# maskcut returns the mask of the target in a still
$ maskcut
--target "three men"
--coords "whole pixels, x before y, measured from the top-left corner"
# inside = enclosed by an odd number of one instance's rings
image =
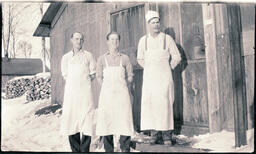
[[[148,11],[146,15],[146,21],[149,27],[149,33],[144,36],[139,40],[137,58],[139,64],[144,67],[143,80],[142,92],[141,111],[141,130],[157,130],[156,138],[153,143],[156,144],[164,144],[163,136],[161,131],[169,131],[174,129],[173,111],[174,93],[174,88],[172,76],[171,68],[174,69],[180,61],[181,57],[174,41],[169,35],[160,32],[160,20],[158,12],[154,11]],[[165,144],[172,144],[172,141],[166,141]],[[170,55],[171,57],[171,63],[169,63]]]
[[[117,32],[111,32],[106,36],[109,51],[103,55],[99,57],[97,64],[97,77],[98,81],[101,86],[101,90],[99,100],[98,112],[98,116],[96,128],[96,135],[103,136],[104,147],[106,152],[114,152],[113,135],[120,135],[120,147],[123,152],[130,152],[130,141],[134,131],[133,125],[132,112],[132,108],[128,89],[128,85],[132,82],[133,76],[133,70],[128,56],[120,53],[118,49],[119,46],[120,36]]]
[[[89,152],[91,137],[94,133],[94,120],[93,120],[95,108],[93,100],[91,85],[91,81],[95,78],[96,68],[96,63],[91,53],[82,49],[84,38],[83,34],[76,32],[71,35],[71,42],[73,46],[73,49],[62,57],[61,65],[61,69],[62,75],[65,80],[65,86],[64,99],[61,120],[61,131],[63,135],[69,136],[69,141],[71,148],[73,152]],[[82,133],[82,139],[80,139],[80,133]]]
[[[69,135],[69,139],[72,151],[81,152],[89,152],[91,137],[93,134],[93,120],[95,108],[92,95],[91,82],[94,78],[96,73],[98,82],[101,86],[97,115],[96,128],[96,135],[103,136],[104,147],[106,152],[114,152],[113,135],[120,135],[120,144],[122,152],[129,152],[131,136],[134,132],[132,114],[132,110],[128,87],[133,79],[133,70],[128,56],[120,53],[118,49],[120,40],[120,35],[115,32],[110,32],[106,38],[109,51],[98,58],[97,69],[95,72],[95,62],[91,53],[82,50],[82,46],[84,37],[81,33],[76,33],[72,34],[71,41],[74,49],[63,56],[61,68],[62,74],[66,81],[63,108],[61,130],[64,134]],[[174,89],[171,68],[174,69],[181,60],[179,52],[173,39],[168,35],[160,32],[159,13],[154,11],[148,11],[146,15],[146,20],[149,26],[149,33],[141,38],[138,45],[138,50],[137,59],[139,64],[144,68],[141,107],[141,130],[157,130],[157,135],[154,144],[171,144],[170,141],[164,142],[162,132],[174,129],[173,111],[174,93]],[[82,139],[80,139],[80,133],[82,133]],[[169,60],[171,56],[171,64]]]

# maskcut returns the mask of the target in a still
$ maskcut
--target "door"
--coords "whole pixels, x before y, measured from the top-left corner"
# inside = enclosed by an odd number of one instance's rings
[[[166,33],[172,36],[175,41],[178,48],[180,52],[182,59],[181,63],[173,71],[173,75],[175,91],[174,92],[175,97],[174,106],[174,120],[175,128],[178,132],[176,133],[182,133],[190,135],[197,134],[201,132],[207,132],[209,120],[208,119],[207,85],[206,68],[206,61],[204,49],[204,34],[203,25],[202,8],[201,4],[192,4],[172,3],[167,4],[159,4],[158,9],[160,14],[162,30]]]
[[[181,4],[180,7],[181,14],[182,42],[182,46],[184,49],[187,59],[188,64],[182,75],[183,79],[183,94],[184,92],[183,101],[183,123],[182,130],[185,134],[192,135],[196,134],[205,133],[209,131],[208,105],[207,86],[206,65],[206,60],[204,46],[204,31],[203,27],[202,4]]]

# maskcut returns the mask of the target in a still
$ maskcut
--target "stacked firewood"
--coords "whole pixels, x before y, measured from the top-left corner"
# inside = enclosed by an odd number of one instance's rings
[[[51,94],[51,86],[50,82],[51,82],[50,74],[44,74],[42,75],[36,75],[29,78],[20,78],[16,80],[15,79],[13,80],[8,81],[6,85],[6,92],[7,90],[6,97],[8,99],[18,97],[23,95],[24,93],[26,96],[26,100],[29,102],[37,100],[46,99],[50,98]]]
[[[31,83],[27,90],[26,95],[26,99],[28,102],[38,100],[46,99],[50,98],[51,92],[51,84],[50,86],[51,78],[49,77],[36,77],[38,78],[34,78]]]
[[[6,94],[6,99],[10,99],[15,98],[21,96],[25,93],[27,89],[30,85],[31,83],[31,79],[33,78],[29,78],[23,77],[25,78],[18,77],[20,78],[15,78],[11,80],[8,81],[5,86]]]

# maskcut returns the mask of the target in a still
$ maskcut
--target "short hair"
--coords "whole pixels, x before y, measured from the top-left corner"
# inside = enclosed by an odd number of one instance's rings
[[[113,31],[109,32],[106,36],[106,40],[109,40],[109,36],[112,34],[114,34],[118,35],[118,39],[120,40],[121,38],[119,33],[115,31]]]
[[[71,34],[71,38],[73,38],[74,34],[77,33],[81,34],[83,39],[84,39],[84,37],[83,33],[79,32],[74,32]]]

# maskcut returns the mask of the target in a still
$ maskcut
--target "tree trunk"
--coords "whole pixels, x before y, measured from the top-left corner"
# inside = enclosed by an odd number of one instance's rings
[[[43,72],[45,72],[45,71],[46,61],[45,63],[46,59],[46,55],[45,51],[46,53],[45,44],[45,37],[42,37],[42,54],[43,68]],[[40,6],[40,12],[43,18],[43,3],[41,3]]]
[[[12,36],[12,58],[15,58],[16,53],[15,55],[16,52],[15,49],[15,36],[14,31],[11,32]]]
[[[8,28],[7,39],[5,52],[5,56],[8,60],[9,56],[9,49],[10,35],[11,21],[13,21],[9,18],[11,18],[11,6],[9,3],[8,8]]]

